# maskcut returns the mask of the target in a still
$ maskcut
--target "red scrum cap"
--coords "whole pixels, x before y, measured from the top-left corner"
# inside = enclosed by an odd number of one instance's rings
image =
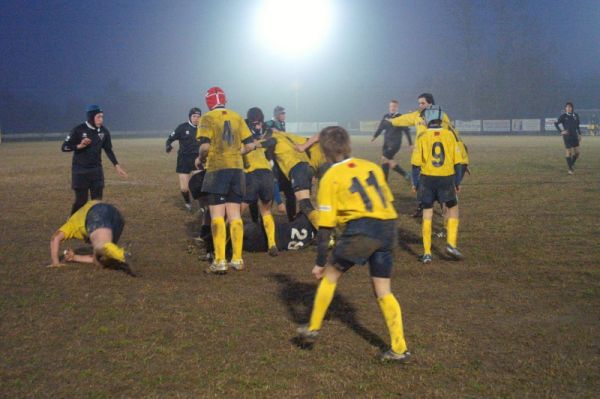
[[[221,88],[217,87],[213,87],[207,90],[205,97],[206,103],[210,111],[211,110],[218,106],[223,106],[227,103],[226,97],[224,92]]]

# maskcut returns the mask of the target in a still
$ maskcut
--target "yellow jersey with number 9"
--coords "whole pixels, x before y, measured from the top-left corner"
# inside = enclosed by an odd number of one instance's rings
[[[454,167],[457,164],[464,163],[462,149],[458,142],[457,136],[450,130],[445,128],[429,128],[421,134],[416,143],[411,159],[411,164],[421,168],[421,174],[429,176],[449,176],[455,174]]]
[[[207,172],[215,171],[225,169],[243,169],[243,162],[241,152],[242,142],[251,137],[251,133],[244,119],[237,113],[228,109],[222,108],[216,108],[201,116],[199,123],[196,137],[199,141],[202,137],[210,140],[210,147],[207,159]]]
[[[334,227],[359,218],[371,218],[383,220],[397,219],[397,214],[393,205],[393,196],[387,184],[382,170],[379,165],[366,160],[355,158],[350,158],[331,166],[321,179],[317,195],[320,227]]]

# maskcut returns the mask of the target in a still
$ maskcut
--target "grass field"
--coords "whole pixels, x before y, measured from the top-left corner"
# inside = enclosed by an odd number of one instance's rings
[[[49,270],[48,237],[67,218],[72,202],[69,155],[61,153],[58,142],[0,144],[0,397],[354,397],[477,398],[504,397],[599,398],[600,392],[600,139],[586,138],[575,176],[568,176],[560,137],[465,137],[470,149],[473,173],[462,185],[459,245],[467,258],[461,263],[439,260],[425,267],[414,259],[421,250],[419,222],[410,217],[415,203],[407,185],[394,173],[390,181],[401,214],[398,220],[399,240],[393,286],[403,310],[406,336],[415,361],[405,367],[380,364],[375,357],[390,338],[372,294],[366,268],[354,268],[342,279],[319,340],[312,350],[301,350],[291,342],[297,325],[307,320],[316,283],[310,275],[314,256],[312,248],[271,258],[264,254],[246,254],[247,271],[220,276],[206,275],[189,240],[199,221],[183,211],[175,173],[175,154],[164,154],[162,139],[114,140],[115,152],[131,176],[124,181],[107,165],[105,200],[119,206],[127,221],[122,241],[132,241],[133,268],[144,276],[135,279],[118,272],[82,265]],[[380,146],[355,139],[355,155],[377,160]],[[409,154],[403,148],[400,158],[407,167]],[[433,242],[439,253],[444,247],[440,239]]]

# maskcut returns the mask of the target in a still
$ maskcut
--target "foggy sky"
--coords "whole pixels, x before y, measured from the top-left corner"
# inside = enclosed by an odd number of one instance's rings
[[[575,102],[576,108],[600,108],[600,0],[562,1],[474,1],[458,0],[398,1],[333,1],[334,18],[331,30],[318,51],[303,58],[289,58],[255,40],[253,19],[260,1],[81,1],[4,1],[0,5],[0,125],[4,131],[66,131],[84,118],[85,105],[98,102],[105,110],[107,125],[112,129],[152,130],[169,129],[187,118],[187,110],[194,105],[207,110],[203,99],[206,89],[217,84],[227,92],[231,108],[243,114],[250,106],[260,106],[269,117],[275,104],[287,107],[289,121],[337,121],[343,123],[379,119],[386,111],[388,99],[397,98],[403,111],[414,109],[417,94],[428,90],[452,117],[460,119],[542,117],[557,115],[567,99]]]

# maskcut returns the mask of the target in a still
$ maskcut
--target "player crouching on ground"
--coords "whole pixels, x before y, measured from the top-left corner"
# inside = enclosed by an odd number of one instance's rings
[[[246,152],[255,149],[254,139],[243,118],[235,112],[225,108],[226,100],[225,93],[218,86],[208,89],[206,96],[206,102],[210,111],[204,114],[200,120],[197,133],[197,138],[200,143],[200,155],[196,162],[198,167],[202,158],[206,158],[206,172],[203,183],[202,191],[209,194],[208,199],[211,218],[211,226],[215,252],[214,260],[206,273],[225,274],[229,267],[239,270],[244,270],[244,263],[242,257],[243,235],[243,223],[241,217],[241,204],[245,189],[242,154],[242,146]],[[226,242],[226,231],[225,216],[228,220],[233,251],[231,261],[228,266],[225,254]]]
[[[340,127],[331,126],[324,129],[320,134],[320,146],[328,160],[335,162],[324,175],[320,183],[317,196],[319,215],[319,227],[317,235],[318,254],[312,274],[321,281],[317,290],[309,324],[298,329],[299,337],[308,341],[316,339],[326,312],[333,298],[337,282],[343,273],[356,264],[362,265],[368,262],[375,294],[391,336],[391,349],[382,355],[382,360],[405,362],[410,356],[404,338],[402,318],[400,306],[391,291],[390,279],[393,263],[393,250],[396,240],[396,212],[393,206],[393,197],[380,167],[372,162],[351,157],[350,139],[346,130]],[[345,225],[345,229],[334,248],[331,260],[328,265],[327,256],[329,238],[332,231],[337,225]]]
[[[93,200],[88,202],[70,217],[65,224],[58,229],[52,236],[50,244],[50,251],[52,263],[49,267],[59,267],[64,265],[60,263],[59,256],[60,243],[65,240],[74,238],[91,243],[93,250],[93,255],[77,255],[70,248],[65,251],[65,262],[95,263],[105,267],[123,271],[131,276],[135,276],[127,263],[124,249],[117,244],[124,227],[124,219],[116,208],[112,205]]]
[[[463,259],[463,255],[457,248],[457,239],[459,220],[459,212],[457,195],[462,177],[463,167],[463,154],[456,135],[448,128],[443,127],[443,113],[439,107],[430,107],[423,112],[423,120],[427,127],[417,140],[417,146],[413,152],[411,162],[413,166],[413,190],[417,192],[418,200],[423,209],[423,216],[422,229],[424,253],[420,260],[424,263],[432,262],[431,245],[433,206],[435,201],[446,206],[448,218],[447,225],[447,241],[446,254],[458,260]]]

